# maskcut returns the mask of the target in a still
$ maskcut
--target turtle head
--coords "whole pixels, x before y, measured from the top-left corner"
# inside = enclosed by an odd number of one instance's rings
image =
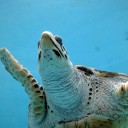
[[[70,60],[69,61],[69,57],[66,50],[65,49],[63,45],[62,40],[59,36],[55,36],[51,33],[46,31],[44,33],[43,31],[40,41],[38,43],[38,62],[39,72],[42,73],[46,71],[46,70],[50,71],[56,69],[54,70],[60,69],[58,70],[65,69],[71,68],[72,64]]]

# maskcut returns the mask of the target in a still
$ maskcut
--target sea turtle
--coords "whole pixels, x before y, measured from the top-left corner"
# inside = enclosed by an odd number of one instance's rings
[[[0,51],[0,58],[6,69],[15,79],[22,83],[24,87],[30,98],[29,113],[28,127],[31,128],[124,128],[128,127],[128,81],[128,75],[117,73],[102,71],[80,65],[73,65],[69,58],[68,54],[63,45],[62,40],[59,36],[55,36],[51,33],[46,31],[41,35],[41,39],[38,43],[38,68],[44,87],[40,86],[38,83],[28,70],[25,69],[12,55],[7,49],[3,48]]]

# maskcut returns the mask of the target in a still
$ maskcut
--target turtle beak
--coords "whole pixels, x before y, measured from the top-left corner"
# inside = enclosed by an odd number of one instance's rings
[[[53,34],[47,31],[45,31],[44,33],[43,31],[40,42],[40,47],[41,49],[45,47],[50,47],[48,48],[53,47],[53,42],[51,42],[51,39],[54,38]]]
[[[42,33],[42,38],[49,37],[53,37],[53,34],[51,32],[45,31]]]
[[[43,32],[41,37],[40,44],[40,48],[42,49],[46,48],[50,49],[54,50],[52,49],[57,49],[57,50],[61,55],[62,57],[63,55],[61,51],[57,45],[56,42],[54,35],[50,32],[46,31],[44,32]]]

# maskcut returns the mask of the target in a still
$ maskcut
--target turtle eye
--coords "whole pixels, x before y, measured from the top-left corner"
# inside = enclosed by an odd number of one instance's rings
[[[62,46],[62,40],[59,36],[55,36],[55,40]]]

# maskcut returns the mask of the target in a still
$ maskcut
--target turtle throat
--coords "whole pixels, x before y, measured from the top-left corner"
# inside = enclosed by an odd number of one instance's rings
[[[58,111],[60,110],[62,114],[62,110],[66,110],[68,111],[75,110],[74,108],[76,107],[77,110],[77,104],[75,104],[80,102],[80,97],[81,95],[77,93],[80,93],[80,91],[78,91],[78,85],[76,84],[79,78],[77,78],[78,76],[79,75],[74,72],[73,68],[67,70],[65,69],[59,69],[58,71],[54,71],[52,70],[49,74],[45,75],[42,76],[42,78],[46,95],[47,97],[47,101],[50,107],[54,110]]]

